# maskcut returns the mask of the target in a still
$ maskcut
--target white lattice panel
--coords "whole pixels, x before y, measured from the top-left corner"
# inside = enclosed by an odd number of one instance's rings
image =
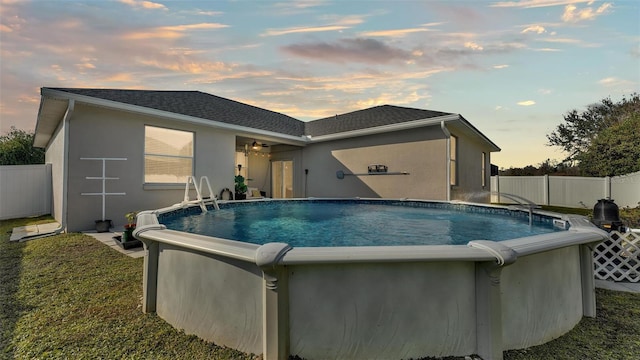
[[[636,233],[621,233],[613,230],[610,234],[610,239],[599,244],[594,251],[594,261],[595,277],[598,279],[606,280],[640,282],[640,234]]]

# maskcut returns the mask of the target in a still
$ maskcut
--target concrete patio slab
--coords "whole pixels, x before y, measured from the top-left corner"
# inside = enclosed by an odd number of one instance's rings
[[[108,246],[114,250],[133,258],[139,258],[144,257],[145,251],[143,247],[128,249],[126,250],[117,244],[113,238],[114,236],[121,235],[121,233],[115,232],[104,232],[100,233],[93,231],[87,231],[82,233],[94,238],[104,244]]]
[[[595,287],[609,290],[620,291],[636,293],[640,293],[640,283],[624,282],[618,282],[612,281],[595,279]]]
[[[42,224],[34,225],[30,225],[13,228],[12,233],[10,237],[10,241],[25,241],[31,239],[52,235],[56,234],[60,229],[60,224],[56,222]]]
[[[56,234],[61,231],[60,223],[55,222],[43,224],[22,226],[13,228],[12,233],[10,237],[10,241],[26,241]],[[137,258],[144,257],[145,253],[143,247],[128,249],[126,250],[121,247],[114,241],[113,237],[122,234],[118,232],[108,232],[100,233],[93,231],[82,232],[92,237],[115,250],[130,257]]]

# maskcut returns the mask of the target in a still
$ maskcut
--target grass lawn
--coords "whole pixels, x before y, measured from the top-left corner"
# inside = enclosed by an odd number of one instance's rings
[[[133,259],[114,251],[88,236],[76,233],[59,235],[22,243],[8,243],[9,232],[13,227],[51,220],[46,218],[0,221],[0,359],[66,358],[81,359],[105,358],[186,359],[255,359],[255,356],[211,344],[177,330],[153,314],[143,314],[141,308],[143,259]],[[585,318],[569,334],[543,345],[523,350],[508,351],[504,356],[508,359],[640,359],[640,294],[635,294],[597,290],[597,319]]]
[[[45,220],[24,220],[0,221],[0,359],[34,359],[38,358],[103,359],[129,358],[136,359],[251,359],[255,356],[211,344],[177,330],[153,314],[142,314],[141,307],[143,259],[133,259],[117,252],[88,236],[76,233],[64,234],[22,243],[9,243],[9,231],[13,227]]]
[[[619,215],[621,220],[627,227],[632,228],[640,228],[640,206],[635,208],[627,208],[629,207],[619,209]],[[544,210],[556,212],[561,213],[570,213],[582,215],[587,217],[592,218],[593,213],[593,209],[573,208],[560,207],[552,206],[546,206],[544,205],[540,207]]]

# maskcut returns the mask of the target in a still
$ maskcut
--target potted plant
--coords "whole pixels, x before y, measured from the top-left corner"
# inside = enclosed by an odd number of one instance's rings
[[[101,233],[105,232],[109,232],[109,231],[112,226],[112,221],[108,219],[103,219],[101,220],[95,220],[95,222],[96,232]]]
[[[245,178],[241,175],[236,175],[235,178],[235,200],[242,200],[246,199],[246,196],[247,186],[244,182]]]
[[[127,218],[127,223],[124,227],[124,231],[122,235],[122,242],[132,241],[136,239],[133,236],[133,231],[135,230],[136,226],[135,219],[136,221],[137,212],[130,212],[126,214],[125,213],[126,220]]]

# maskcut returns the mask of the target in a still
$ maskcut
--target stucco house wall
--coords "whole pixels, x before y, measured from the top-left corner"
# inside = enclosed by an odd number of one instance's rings
[[[260,151],[249,151],[246,161],[248,185],[266,192],[268,197],[272,196],[272,165],[274,161],[293,161],[292,197],[355,197],[414,198],[440,200],[454,199],[489,202],[490,152],[501,150],[458,114],[384,105],[305,123],[285,115],[196,91],[152,91],[140,90],[43,88],[34,144],[46,148],[46,161],[53,164],[53,215],[68,231],[91,230],[102,216],[102,197],[81,194],[102,192],[102,180],[86,178],[102,176],[102,162],[83,158],[126,158],[126,161],[106,161],[106,176],[118,179],[106,180],[106,193],[126,193],[106,197],[105,216],[118,228],[126,223],[125,214],[132,211],[159,208],[182,202],[185,184],[148,184],[144,182],[145,125],[194,133],[193,176],[208,176],[214,195],[224,188],[234,189],[233,177],[237,174],[236,152],[250,150],[246,147],[256,140],[271,143]],[[457,138],[457,182],[454,187],[449,184],[450,133]],[[368,175],[368,165],[387,165],[389,173],[407,172],[406,175]],[[486,184],[482,186],[482,152],[486,155],[485,172]],[[347,174],[342,180],[336,176],[337,170]]]
[[[464,133],[455,133],[451,133],[458,136],[458,184],[451,187],[451,199],[475,202],[490,202],[490,148]],[[482,169],[482,153],[484,152],[486,157],[484,175]],[[483,175],[485,180],[484,187],[482,184],[482,179]]]
[[[424,128],[398,131],[311,144],[303,149],[304,167],[309,169],[307,195],[317,197],[335,197],[414,198],[445,200],[447,182],[446,137],[439,127]],[[340,170],[347,174],[367,174],[368,166],[374,164],[387,165],[389,173],[406,171],[410,175],[375,175],[347,176],[342,179],[337,179],[336,172]]]
[[[65,175],[64,170],[64,165],[66,160],[64,155],[65,141],[65,136],[64,121],[62,121],[52,136],[51,141],[45,152],[45,163],[52,164],[52,214],[51,214],[58,223],[62,224],[66,219],[63,220],[64,214],[64,179]]]
[[[69,142],[68,199],[67,213],[74,215],[67,218],[68,231],[92,229],[95,220],[102,219],[102,196],[88,196],[80,194],[101,192],[102,181],[85,178],[102,176],[102,161],[81,160],[81,158],[126,158],[126,161],[106,161],[106,176],[120,178],[116,180],[106,180],[106,192],[127,194],[106,197],[106,218],[111,219],[116,227],[122,226],[126,221],[124,215],[128,212],[162,207],[181,202],[184,196],[184,185],[144,184],[144,153],[145,125],[155,126],[194,132],[194,174],[198,179],[202,176],[208,176],[214,192],[222,188],[233,188],[235,135],[231,132],[203,127],[139,114],[76,103],[74,112],[69,124],[69,137],[75,141]]]

